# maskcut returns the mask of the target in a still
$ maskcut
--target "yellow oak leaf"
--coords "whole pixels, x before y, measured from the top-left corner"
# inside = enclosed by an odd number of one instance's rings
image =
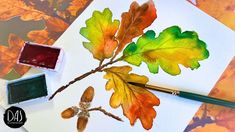
[[[94,11],[92,17],[86,21],[86,27],[81,28],[80,33],[82,35],[90,41],[91,42],[83,42],[84,47],[88,49],[93,55],[93,57],[101,61],[102,61],[106,58],[108,58],[112,57],[113,53],[117,46],[117,40],[115,39],[115,35],[118,29],[119,25],[119,21],[117,20],[112,21],[112,12],[110,11],[111,10],[107,8],[102,12],[98,11]]]
[[[113,67],[105,69],[106,75],[103,77],[109,81],[106,84],[106,90],[109,90],[113,89],[114,91],[110,99],[110,106],[114,108],[118,108],[120,106],[122,107],[124,115],[130,120],[130,125],[134,125],[135,121],[139,118],[141,122],[143,127],[148,130],[152,127],[153,120],[156,116],[156,112],[153,107],[153,106],[157,106],[160,104],[160,100],[153,94],[147,90],[143,88],[129,84],[128,82],[136,82],[140,83],[145,84],[148,82],[148,78],[145,76],[141,76],[136,74],[130,73],[129,72],[133,69],[129,66],[123,66],[119,67]]]

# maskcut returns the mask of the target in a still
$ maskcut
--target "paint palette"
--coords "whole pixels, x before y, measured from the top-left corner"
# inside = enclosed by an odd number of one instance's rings
[[[46,78],[44,74],[39,74],[41,75],[38,75],[23,79],[20,79],[8,82],[7,87],[7,92],[8,104],[12,104],[19,103],[25,101],[34,99],[46,96],[48,95],[47,85],[46,82]]]
[[[25,42],[25,44],[22,49],[18,59],[18,63],[21,64],[29,66],[37,67],[47,69],[56,71],[58,70],[61,63],[62,62],[63,52],[61,48],[53,47],[45,45],[28,42]]]

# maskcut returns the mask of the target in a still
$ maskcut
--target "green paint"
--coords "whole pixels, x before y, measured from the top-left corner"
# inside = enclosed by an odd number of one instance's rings
[[[8,103],[10,104],[19,103],[23,101],[29,100],[41,97],[46,96],[48,95],[47,90],[45,75],[42,75],[28,79],[20,80],[21,81],[16,81],[8,83],[7,87],[8,95]]]

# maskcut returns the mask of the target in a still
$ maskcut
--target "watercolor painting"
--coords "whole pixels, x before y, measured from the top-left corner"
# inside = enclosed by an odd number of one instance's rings
[[[136,82],[146,84],[149,80],[147,76],[131,73],[132,67],[128,65],[112,66],[111,65],[121,61],[123,61],[130,65],[139,66],[143,63],[145,63],[152,74],[157,74],[159,69],[160,68],[170,75],[175,76],[181,73],[180,65],[193,70],[200,67],[199,61],[209,58],[209,52],[207,49],[206,43],[199,39],[198,34],[194,31],[186,31],[182,32],[180,26],[172,26],[165,29],[157,36],[154,30],[149,30],[145,32],[143,31],[154,22],[157,17],[157,12],[153,1],[151,0],[141,5],[134,1],[130,6],[129,11],[122,13],[121,21],[112,19],[112,11],[108,8],[106,8],[102,11],[95,10],[90,18],[86,22],[86,26],[80,29],[80,34],[88,40],[87,42],[83,42],[83,46],[92,54],[93,58],[99,61],[99,65],[94,69],[75,78],[67,84],[57,89],[50,98],[51,100],[59,93],[66,89],[71,85],[78,81],[98,72],[105,72],[104,78],[108,80],[107,81],[105,88],[108,91],[112,90],[113,92],[109,102],[111,107],[115,109],[121,107],[124,115],[129,119],[131,125],[134,125],[138,118],[139,119],[144,129],[148,130],[152,128],[154,118],[157,116],[154,107],[160,105],[160,99],[152,93],[144,88],[129,84],[128,82]],[[131,41],[137,37],[138,37],[136,42]]]
[[[27,72],[30,68],[30,67],[16,64],[17,60],[20,50],[24,43],[24,41],[29,41],[42,44],[52,45],[63,33],[68,27],[82,12],[93,0],[29,0],[1,0],[0,7],[0,62],[0,77],[9,80],[19,78]]]
[[[194,132],[206,132],[210,131],[223,132],[234,132],[235,130],[235,109],[226,107],[209,104],[203,104],[199,109],[189,124],[184,131],[187,132],[191,131]],[[210,93],[209,96],[220,98],[232,101],[235,101],[235,58],[233,58],[233,59],[220,78]]]
[[[235,0],[187,0],[191,3],[208,14],[222,23],[228,27],[235,31],[235,22],[234,24],[235,18]]]

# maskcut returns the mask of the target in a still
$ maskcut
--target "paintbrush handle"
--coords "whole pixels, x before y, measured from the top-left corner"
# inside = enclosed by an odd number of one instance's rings
[[[142,84],[133,82],[127,82],[130,84],[137,86],[142,87],[153,90],[159,91],[170,94],[177,95],[177,96],[189,99],[198,101],[207,103],[219,105],[228,107],[235,108],[235,102],[233,102],[229,101],[216,98],[211,97],[198,94],[194,93],[181,91],[167,88],[163,87],[150,85],[146,84]]]
[[[216,98],[211,97],[198,94],[188,92],[180,91],[179,91],[177,95],[180,97],[186,98],[189,99],[203,102],[212,104],[224,106],[228,107],[235,108],[235,102],[228,101]]]

